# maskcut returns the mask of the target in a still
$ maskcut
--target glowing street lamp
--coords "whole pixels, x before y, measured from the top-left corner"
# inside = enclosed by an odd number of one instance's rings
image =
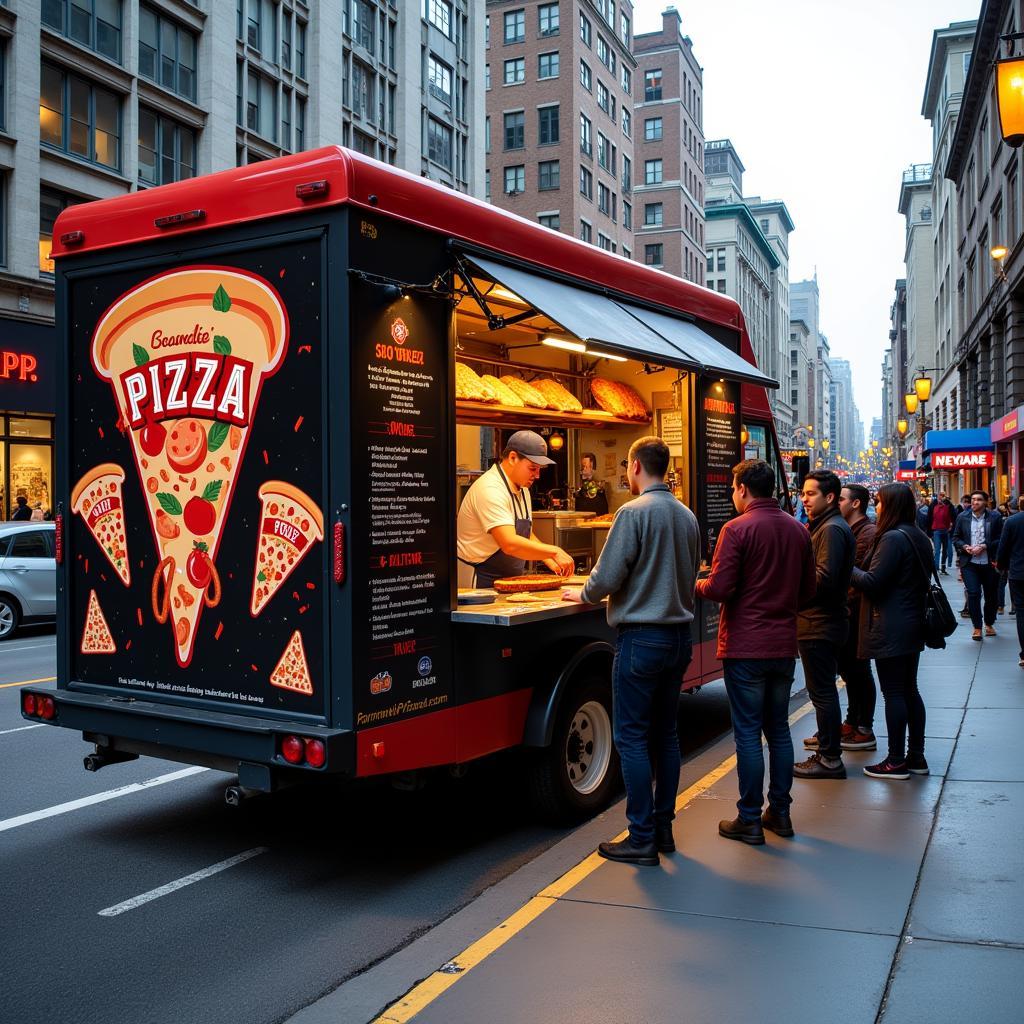
[[[1019,148],[1024,142],[1024,58],[1011,56],[995,62],[996,74],[996,90],[1001,134],[1004,142],[1014,148]],[[1014,40],[1024,37],[1021,32],[1000,37],[1007,43],[1008,54],[1012,53],[1012,45]]]
[[[914,389],[919,402],[926,403],[930,398],[933,383],[930,377],[923,375],[914,380]]]
[[[913,414],[917,412],[920,399],[916,393],[907,393],[905,396],[905,405],[908,413]]]

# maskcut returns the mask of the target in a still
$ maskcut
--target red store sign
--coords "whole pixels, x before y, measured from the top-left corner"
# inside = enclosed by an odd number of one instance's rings
[[[937,453],[932,453],[931,458],[932,468],[936,470],[957,470],[992,467],[995,463],[993,451],[982,451],[980,452]]]

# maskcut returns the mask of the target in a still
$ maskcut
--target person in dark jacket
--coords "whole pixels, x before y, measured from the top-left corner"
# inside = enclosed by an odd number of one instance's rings
[[[858,657],[858,627],[861,599],[861,593],[852,587],[848,593],[849,622],[848,639],[839,653],[838,669],[845,683],[848,700],[847,714],[841,730],[841,747],[845,750],[875,750],[877,742],[872,729],[877,694],[869,660]],[[858,484],[847,484],[842,487],[839,505],[840,511],[853,533],[856,545],[855,566],[866,570],[870,561],[877,526],[867,518],[865,511],[869,504],[870,495],[866,487]]]
[[[883,762],[863,768],[865,774],[877,778],[906,780],[912,774],[927,775],[929,771],[924,755],[925,731],[925,708],[916,683],[920,654],[924,647],[924,621],[933,554],[927,535],[916,527],[914,497],[909,487],[902,483],[890,483],[879,489],[879,513],[876,536],[868,570],[854,569],[851,584],[863,593],[859,624],[859,655],[874,659],[884,699],[889,751]]]
[[[971,513],[958,516],[953,533],[953,543],[958,555],[962,574],[968,597],[968,604],[974,628],[972,639],[982,641],[982,595],[984,595],[984,614],[985,636],[997,636],[994,626],[997,617],[998,577],[992,564],[999,541],[1003,520],[997,511],[987,510],[988,496],[985,491],[977,490],[971,493]]]
[[[794,677],[797,648],[796,620],[799,607],[812,599],[817,582],[809,532],[774,502],[775,473],[764,460],[746,460],[733,467],[733,503],[739,515],[722,526],[715,548],[710,575],[695,584],[698,596],[721,603],[716,654],[722,661],[733,722],[740,796],[737,819],[720,821],[719,835],[754,845],[764,844],[764,828],[783,836],[794,835],[790,813],[794,753],[788,721],[789,698]],[[764,772],[761,732],[768,742],[770,773],[767,809],[762,816]]]
[[[947,565],[952,564],[953,558],[950,536],[955,514],[954,508],[945,493],[940,493],[933,502],[930,510],[929,527],[933,539],[935,567],[940,574],[948,574]]]
[[[847,776],[841,755],[841,711],[836,683],[837,655],[846,640],[849,627],[847,600],[855,553],[855,539],[837,507],[842,485],[837,475],[828,470],[815,470],[805,477],[801,496],[808,518],[816,569],[816,587],[814,599],[801,609],[798,619],[798,644],[808,693],[816,711],[817,733],[803,742],[813,752],[806,760],[793,766],[795,776],[812,779],[841,779]]]
[[[16,498],[16,507],[13,512],[11,518],[12,521],[30,521],[32,511],[28,505],[27,497],[19,494]]]
[[[1005,522],[999,541],[995,560],[999,570],[1007,574],[1012,606],[1017,610],[1016,620],[1019,645],[1019,666],[1024,669],[1024,598],[1024,496],[1017,500],[1018,511]]]

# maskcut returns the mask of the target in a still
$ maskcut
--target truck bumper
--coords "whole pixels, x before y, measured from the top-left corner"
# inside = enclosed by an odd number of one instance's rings
[[[199,765],[237,774],[245,788],[270,791],[286,778],[290,781],[326,775],[355,775],[355,732],[299,723],[172,706],[128,698],[58,689],[27,687],[22,690],[21,715],[27,720],[81,731],[84,739],[110,755],[109,763],[130,758],[112,755],[144,755],[182,763]],[[281,742],[287,735],[322,741],[327,755],[322,767],[288,763],[281,754]],[[51,698],[55,705],[52,719],[26,713],[25,695]]]

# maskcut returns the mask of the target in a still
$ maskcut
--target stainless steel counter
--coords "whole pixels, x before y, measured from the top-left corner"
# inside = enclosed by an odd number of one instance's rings
[[[560,600],[560,589],[536,595],[544,597],[544,601],[524,603],[511,602],[501,595],[492,604],[460,606],[450,614],[453,623],[468,623],[484,625],[511,626],[542,621],[598,611],[604,614],[604,604],[581,604]]]

